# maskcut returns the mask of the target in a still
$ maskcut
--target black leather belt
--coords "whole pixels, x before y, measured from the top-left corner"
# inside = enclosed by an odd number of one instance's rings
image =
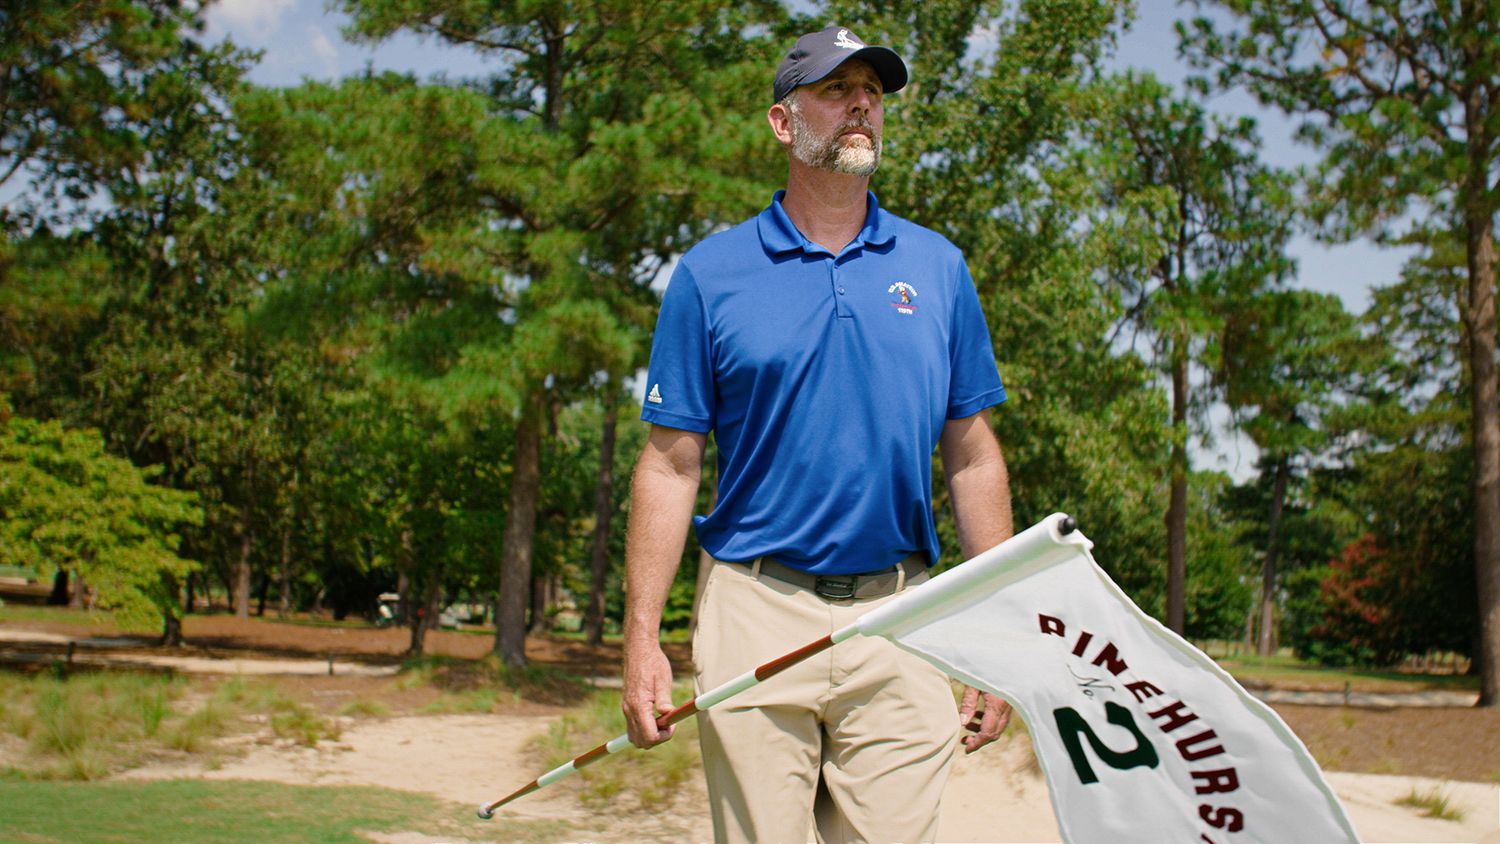
[[[767,557],[739,564],[753,569],[758,561],[760,574],[809,590],[828,600],[869,599],[893,594],[905,585],[927,579],[926,553],[918,552],[887,569],[867,573],[840,575],[817,575],[787,566]]]

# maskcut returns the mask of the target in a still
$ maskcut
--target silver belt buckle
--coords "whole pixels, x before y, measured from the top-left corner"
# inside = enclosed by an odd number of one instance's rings
[[[815,581],[814,588],[815,593],[829,600],[842,600],[854,598],[856,590],[857,576],[847,575],[839,576],[818,576]]]

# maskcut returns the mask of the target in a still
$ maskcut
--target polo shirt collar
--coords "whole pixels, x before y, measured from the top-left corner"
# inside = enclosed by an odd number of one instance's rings
[[[777,190],[769,206],[760,213],[757,220],[759,234],[764,248],[771,256],[799,250],[827,252],[823,248],[807,240],[790,219],[782,206],[785,190]],[[867,192],[867,212],[864,226],[845,250],[865,246],[882,246],[895,239],[895,228],[888,213],[881,209],[873,192]]]

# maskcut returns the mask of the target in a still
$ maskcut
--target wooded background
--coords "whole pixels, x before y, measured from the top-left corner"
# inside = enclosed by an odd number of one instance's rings
[[[664,268],[702,236],[755,214],[784,179],[784,156],[764,124],[772,71],[795,36],[836,20],[908,57],[913,83],[887,100],[885,160],[872,185],[884,207],[942,233],[966,251],[1011,399],[992,416],[1010,466],[1018,525],[1064,510],[1080,519],[1106,569],[1142,607],[1191,637],[1243,639],[1332,663],[1385,664],[1431,650],[1473,656],[1485,706],[1500,701],[1500,429],[1497,424],[1493,230],[1500,201],[1500,5],[1482,2],[1221,0],[1185,10],[1180,49],[1199,75],[1186,95],[1146,74],[1104,68],[1131,7],[1103,0],[798,4],[796,12],[772,1],[338,0],[351,39],[371,43],[410,32],[495,57],[485,78],[424,80],[385,72],[277,88],[246,81],[258,55],[205,37],[199,4],[151,0],[17,0],[0,12],[0,468],[0,564],[47,578],[64,571],[106,606],[179,639],[181,617],[216,593],[236,612],[373,614],[379,593],[399,589],[408,606],[414,653],[444,605],[491,605],[498,654],[524,665],[524,637],[575,608],[596,640],[618,620],[629,470],[646,434],[637,409]],[[1417,249],[1396,283],[1375,290],[1367,312],[1350,315],[1336,297],[1295,289],[1287,242],[1304,231],[1332,242],[1370,235]],[[1290,115],[1321,160],[1294,172],[1265,164],[1254,122],[1213,113],[1210,95],[1237,87]],[[1186,447],[1218,405],[1259,450],[1256,473],[1244,481],[1194,467]],[[688,623],[699,556],[688,548],[665,623]],[[938,473],[937,507],[949,565],[957,547]],[[711,461],[699,508],[713,495]]]

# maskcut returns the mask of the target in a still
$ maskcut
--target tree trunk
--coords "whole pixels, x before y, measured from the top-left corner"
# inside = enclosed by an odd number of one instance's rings
[[[47,605],[58,606],[66,606],[70,604],[69,577],[67,570],[59,568],[55,573],[52,589],[46,602]]]
[[[246,526],[241,535],[241,549],[235,569],[234,593],[233,598],[236,618],[248,618],[251,589],[251,555],[254,541],[252,531]]]
[[[195,612],[196,596],[195,592],[196,572],[191,572],[186,576],[185,585],[184,614],[190,614]]]
[[[596,646],[602,643],[604,625],[605,595],[609,565],[608,549],[613,511],[613,463],[616,438],[617,418],[610,403],[606,402],[601,442],[600,463],[595,492],[595,522],[592,540],[591,559],[591,583],[589,604],[585,615],[584,630],[588,643]]]
[[[525,667],[526,610],[529,602],[533,547],[539,485],[542,406],[539,397],[533,396],[526,401],[516,431],[516,443],[505,534],[502,546],[499,597],[494,650],[505,664],[514,667]]]
[[[534,576],[532,584],[528,631],[528,635],[541,635],[547,632],[548,607],[553,603],[552,579],[548,576]]]
[[[284,619],[289,616],[291,607],[291,528],[288,526],[283,529],[280,565],[278,581],[278,617]]]
[[[1260,631],[1258,653],[1263,656],[1274,654],[1275,646],[1274,608],[1275,604],[1279,522],[1281,518],[1289,472],[1289,462],[1287,454],[1280,454],[1277,459],[1272,501],[1269,514],[1267,547],[1263,559]]]
[[[272,578],[268,572],[262,576],[262,578],[259,589],[257,591],[257,606],[256,615],[261,618],[265,618],[265,610]]]
[[[1170,463],[1170,500],[1166,520],[1168,557],[1167,578],[1166,622],[1169,629],[1183,636],[1185,627],[1186,531],[1186,510],[1188,462],[1186,448],[1188,434],[1187,425],[1188,376],[1187,341],[1183,336],[1173,338],[1172,359],[1172,445]]]
[[[179,647],[183,646],[182,623],[182,617],[175,611],[177,607],[163,609],[163,632],[160,644],[165,647]],[[164,575],[162,579],[164,588],[167,594],[171,596],[170,601],[175,605],[179,599],[180,590],[175,577]]]
[[[398,596],[398,602],[395,615],[401,624],[410,624],[415,614],[415,607],[417,603],[411,600],[411,592],[412,586],[408,573],[414,564],[413,540],[411,532],[409,528],[401,533],[401,540],[403,559],[399,568],[396,592]]]
[[[68,601],[68,606],[73,609],[84,609],[87,603],[86,598],[89,587],[81,574],[74,574],[72,589]]]
[[[424,652],[426,632],[435,626],[437,615],[440,609],[441,567],[435,564],[428,573],[420,602],[425,611],[411,613],[409,621],[410,638],[407,657],[420,657]]]
[[[1475,660],[1480,663],[1481,691],[1478,706],[1500,707],[1500,409],[1497,404],[1495,256],[1492,219],[1483,204],[1483,193],[1470,192],[1467,211],[1467,258],[1470,287],[1465,319],[1470,335],[1471,396],[1473,464],[1474,542],[1480,637]],[[1484,178],[1482,170],[1478,180],[1482,186]]]
[[[162,647],[179,647],[183,646],[182,625],[181,619],[167,612],[163,617],[164,621],[161,643]]]

